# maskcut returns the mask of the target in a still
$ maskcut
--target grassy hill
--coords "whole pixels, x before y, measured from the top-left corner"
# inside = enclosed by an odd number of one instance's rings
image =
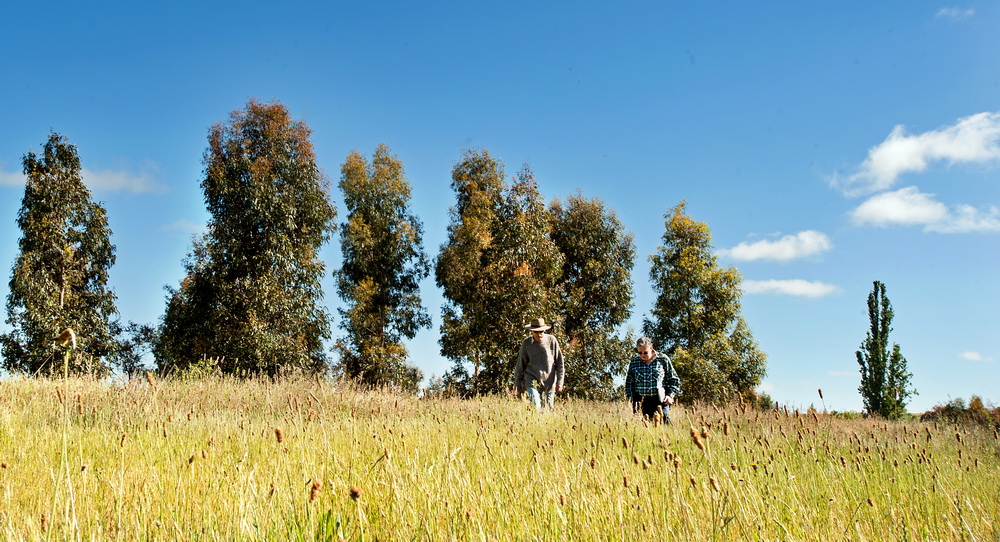
[[[0,382],[0,540],[340,540],[539,540],[995,540],[1000,538],[1000,443],[995,430],[908,421],[851,420],[822,414],[684,405],[672,411],[673,425],[652,426],[633,416],[625,405],[561,400],[554,412],[537,413],[512,398],[496,397],[473,400],[419,400],[411,396],[359,391],[315,380],[137,380],[115,384],[72,378],[68,380],[7,380]]]

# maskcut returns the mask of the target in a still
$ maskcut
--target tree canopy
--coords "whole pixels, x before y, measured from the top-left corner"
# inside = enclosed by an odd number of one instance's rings
[[[456,194],[456,205],[452,207],[447,241],[442,245],[436,261],[435,278],[447,301],[442,309],[441,352],[455,363],[443,380],[457,393],[496,393],[510,387],[518,349],[525,336],[523,324],[535,316],[553,320],[558,297],[556,283],[564,260],[550,237],[549,219],[532,171],[525,165],[508,185],[504,177],[504,166],[485,150],[469,150],[453,168],[451,185]],[[472,365],[471,375],[466,365]]]
[[[734,267],[720,268],[711,246],[711,235],[707,224],[693,220],[685,213],[686,202],[681,202],[665,215],[665,232],[657,252],[651,256],[650,280],[657,295],[651,318],[644,319],[643,332],[654,341],[656,348],[669,354],[682,381],[684,399],[716,402],[751,396],[765,374],[766,356],[759,348],[740,312],[740,284],[742,277]]]
[[[549,209],[553,240],[564,258],[558,290],[560,297],[559,311],[563,318],[563,330],[568,340],[562,351],[572,362],[567,364],[565,389],[567,393],[584,397],[609,398],[614,394],[616,376],[624,372],[633,347],[631,334],[620,338],[615,331],[631,316],[632,300],[632,283],[631,272],[634,266],[635,250],[633,236],[627,232],[614,211],[606,207],[600,199],[587,199],[578,193],[568,197],[565,203],[557,199],[550,204]]]
[[[860,367],[861,379],[859,390],[862,397],[866,413],[889,419],[895,419],[905,414],[908,398],[917,392],[909,386],[912,374],[908,372],[906,359],[902,356],[899,345],[894,343],[889,349],[889,336],[894,312],[887,296],[885,284],[875,280],[867,302],[870,326],[860,350],[856,351],[856,358]]]
[[[51,133],[40,156],[30,151],[23,158],[23,171],[27,180],[17,223],[22,233],[19,243],[19,253],[12,270],[6,320],[13,330],[0,336],[5,366],[8,370],[31,373],[54,369],[53,362],[63,365],[62,347],[54,340],[67,327],[75,332],[75,347],[69,368],[72,372],[106,373],[115,362],[118,346],[114,337],[118,332],[116,297],[107,284],[109,271],[115,262],[115,251],[104,207],[93,200],[81,177],[81,165],[77,149],[58,133]]]
[[[422,224],[409,208],[410,189],[401,161],[383,144],[376,149],[370,164],[357,152],[350,153],[342,167],[342,176],[339,184],[348,212],[347,221],[340,228],[343,265],[336,274],[338,293],[347,304],[347,309],[340,309],[341,327],[348,335],[336,344],[341,357],[340,368],[343,374],[372,386],[392,385],[407,389],[415,389],[422,377],[421,371],[407,362],[407,352],[402,340],[412,338],[420,328],[431,327],[431,320],[420,299],[418,283],[429,275],[429,265],[422,243]]]
[[[321,371],[328,364],[322,341],[330,337],[330,317],[320,303],[323,296],[320,281],[326,270],[317,253],[335,229],[336,210],[329,198],[329,182],[317,165],[308,127],[303,121],[293,121],[287,109],[277,102],[263,103],[252,99],[244,109],[234,111],[227,122],[214,125],[209,131],[202,187],[210,217],[207,234],[196,241],[185,263],[186,275],[177,289],[168,289],[167,307],[153,349],[160,370],[184,369],[206,361],[227,374],[275,373],[284,370]]]

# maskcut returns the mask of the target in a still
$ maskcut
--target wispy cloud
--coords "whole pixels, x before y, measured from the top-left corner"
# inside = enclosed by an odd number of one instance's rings
[[[948,8],[941,8],[935,15],[936,18],[943,18],[955,20],[961,20],[972,17],[975,13],[975,9],[967,8],[950,7]]]
[[[158,231],[167,232],[180,232],[190,234],[204,234],[207,230],[205,225],[196,223],[185,219],[182,219],[177,221],[160,227]]]
[[[777,389],[774,384],[766,380],[761,382],[757,388],[757,391],[763,393],[767,393],[769,394],[775,392]]]
[[[816,298],[827,296],[840,291],[837,286],[817,281],[808,281],[800,279],[792,279],[790,280],[749,280],[743,281],[742,286],[743,291],[748,294],[788,295],[801,297]]]
[[[115,170],[91,170],[83,168],[81,173],[85,184],[92,190],[98,191],[121,192],[128,192],[133,194],[148,193],[162,193],[166,189],[154,180],[152,175],[147,172],[133,173]]]
[[[960,357],[966,360],[980,362],[992,362],[993,358],[984,355],[978,352],[972,351],[967,351],[960,353]]]
[[[23,187],[25,183],[25,178],[22,172],[14,172],[0,171],[0,186],[4,186]]]
[[[901,174],[924,171],[933,162],[943,161],[949,164],[983,164],[1000,160],[1000,112],[984,112],[959,119],[954,125],[920,134],[911,135],[906,133],[904,126],[900,125],[894,127],[885,141],[869,150],[868,156],[852,175],[832,178],[832,184],[848,195],[868,194],[892,188]]]
[[[923,226],[925,231],[942,233],[993,232],[1000,231],[1000,209],[994,206],[984,210],[977,209],[969,205],[955,205],[950,208],[935,199],[934,195],[921,192],[917,187],[912,186],[876,195],[864,202],[851,212],[851,220],[856,225],[872,225],[882,227],[899,225],[910,226]]]
[[[82,167],[81,176],[85,185],[93,191],[110,192],[127,192],[135,194],[144,193],[161,193],[165,191],[165,187],[157,183],[151,173],[147,172],[133,173],[115,170],[90,170]],[[14,172],[0,171],[0,186],[24,187],[26,180],[22,172]]]
[[[727,256],[739,261],[772,260],[787,261],[819,254],[829,250],[832,246],[830,239],[823,233],[812,230],[807,230],[794,235],[786,235],[777,240],[762,240],[751,243],[744,242],[730,249],[719,250],[720,255]]]

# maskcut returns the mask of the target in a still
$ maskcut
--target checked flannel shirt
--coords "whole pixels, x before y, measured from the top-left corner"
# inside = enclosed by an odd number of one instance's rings
[[[625,393],[627,398],[632,398],[634,394],[645,396],[657,396],[659,387],[665,389],[665,394],[674,397],[680,390],[680,380],[668,357],[661,353],[656,353],[656,357],[648,364],[638,356],[634,357],[630,363],[627,373],[625,384]]]

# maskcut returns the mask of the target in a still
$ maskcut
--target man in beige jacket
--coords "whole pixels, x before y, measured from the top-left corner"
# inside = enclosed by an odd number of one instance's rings
[[[563,358],[557,339],[552,335],[544,333],[552,328],[541,318],[534,318],[525,328],[531,331],[531,336],[522,341],[515,370],[515,383],[519,399],[526,390],[529,398],[536,409],[542,410],[544,399],[544,407],[553,409],[555,393],[563,391],[564,377],[564,367]]]

